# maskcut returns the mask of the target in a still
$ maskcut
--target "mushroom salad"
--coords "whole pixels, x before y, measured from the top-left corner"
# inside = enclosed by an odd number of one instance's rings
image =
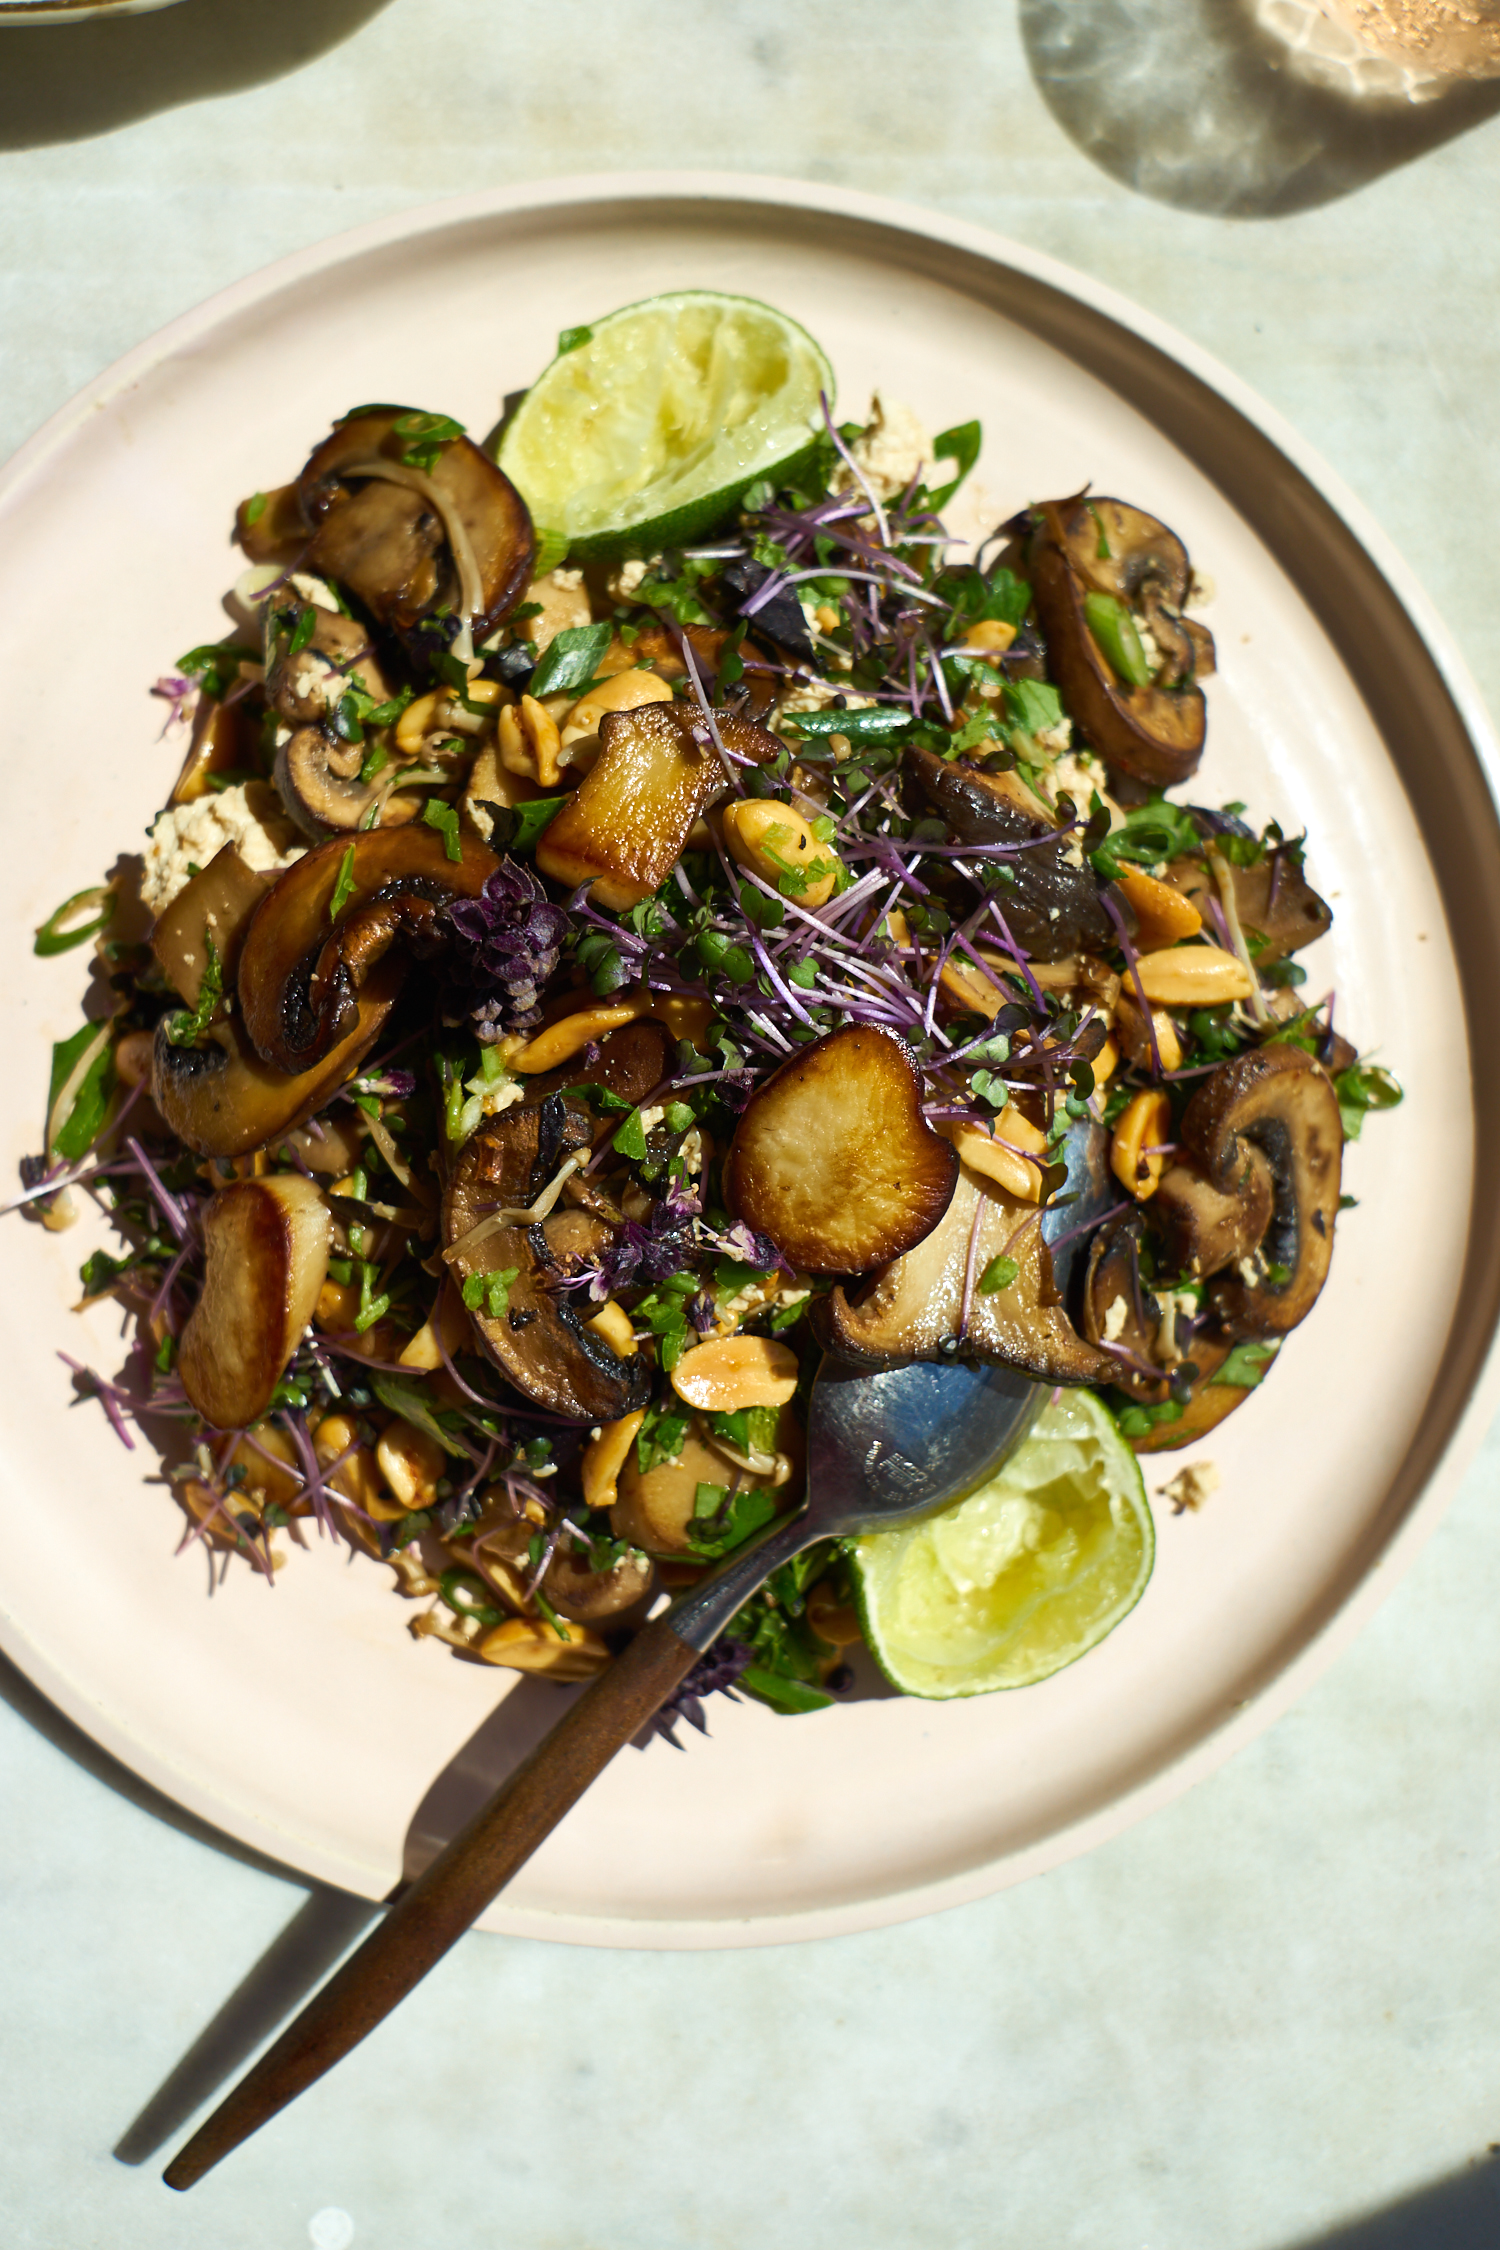
[[[234,631],[159,684],[186,755],[146,846],[138,900],[121,883],[71,899],[37,935],[41,952],[93,939],[112,1011],[55,1049],[44,1153],[26,1163],[24,1207],[59,1228],[85,1186],[120,1237],[82,1266],[85,1302],[112,1295],[134,1315],[134,1344],[117,1376],[76,1369],[128,1446],[138,1423],[158,1442],[192,1539],[271,1575],[311,1527],[391,1564],[417,1632],[484,1662],[578,1680],[605,1666],[663,1589],[686,1584],[800,1498],[803,1396],[825,1349],[872,1370],[916,1357],[975,1356],[1099,1393],[1138,1452],[1183,1446],[1244,1404],[1320,1293],[1334,1248],[1344,1142],[1400,1088],[1349,1043],[1295,958],[1330,926],[1297,838],[1183,794],[1202,758],[1214,652],[1181,540],[1134,504],[1086,492],[1029,505],[975,550],[950,540],[941,513],[980,450],[975,423],[928,442],[911,417],[876,401],[868,424],[826,424],[781,475],[735,491],[716,537],[571,569],[489,454],[444,414],[370,405],[343,416],[293,481],[241,504]],[[802,1712],[848,1688],[858,1627],[846,1556],[831,1542],[777,1573],[660,1719],[664,1732],[719,1687]],[[1079,1162],[1112,1180],[1113,1208],[1074,1239],[1067,1216]]]

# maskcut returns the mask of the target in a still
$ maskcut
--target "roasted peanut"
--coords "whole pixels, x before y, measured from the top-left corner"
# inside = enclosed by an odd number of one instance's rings
[[[1110,1151],[1110,1165],[1117,1179],[1139,1200],[1145,1200],[1155,1193],[1165,1167],[1166,1155],[1157,1152],[1169,1136],[1171,1113],[1169,1097],[1160,1089],[1143,1089],[1132,1098],[1116,1124]]]
[[[981,619],[974,622],[965,633],[961,645],[967,649],[992,652],[1002,654],[1009,649],[1016,637],[1016,627],[1000,619]]]
[[[1116,1011],[1113,1031],[1121,1052],[1139,1068],[1150,1070],[1155,1068],[1145,1016],[1129,994],[1122,992]],[[1182,1049],[1179,1035],[1172,1017],[1164,1009],[1152,1008],[1150,1020],[1162,1071],[1176,1071],[1182,1065]]]
[[[600,1334],[619,1356],[633,1355],[638,1348],[629,1315],[617,1300],[608,1300],[585,1325]]]
[[[340,1464],[326,1480],[332,1489],[378,1522],[397,1520],[409,1511],[392,1503],[382,1488],[376,1453],[370,1446],[359,1444],[356,1422],[347,1415],[336,1413],[323,1417],[313,1434],[314,1452],[320,1467],[327,1471],[336,1460]]]
[[[582,1625],[571,1623],[559,1628],[542,1619],[512,1618],[488,1631],[476,1644],[478,1655],[491,1664],[542,1674],[558,1680],[582,1680],[594,1677],[609,1660],[609,1648],[599,1636]]]
[[[843,868],[835,853],[815,836],[810,823],[788,806],[774,799],[738,799],[725,807],[722,816],[726,844],[735,861],[805,908],[815,909],[833,895]]]
[[[530,778],[545,787],[555,786],[559,778],[559,755],[561,741],[556,720],[535,697],[525,693],[518,704],[501,709],[498,725],[499,762],[511,772]]]
[[[1179,890],[1139,869],[1128,868],[1117,879],[1117,885],[1135,912],[1137,923],[1136,945],[1139,952],[1151,952],[1197,935],[1202,926],[1201,914]]]
[[[671,686],[656,673],[639,668],[632,668],[615,675],[571,705],[561,723],[560,740],[564,750],[583,739],[596,735],[602,718],[607,711],[636,709],[655,702],[671,702],[673,698]]]
[[[679,1397],[700,1411],[731,1412],[751,1406],[782,1406],[794,1396],[798,1378],[798,1361],[790,1347],[765,1337],[736,1335],[704,1343],[685,1353],[671,1372],[671,1384]]]
[[[429,1433],[398,1417],[383,1431],[376,1447],[376,1458],[381,1475],[394,1499],[408,1512],[430,1506],[435,1499],[437,1482],[445,1473],[447,1457],[442,1446]]]
[[[1022,1201],[1037,1202],[1043,1180],[1040,1168],[1019,1148],[1045,1148],[1045,1137],[1011,1107],[998,1119],[992,1133],[978,1125],[958,1120],[935,1121],[935,1129],[952,1143],[963,1162]]]
[[[1185,945],[1141,955],[1137,964],[1141,987],[1148,1001],[1155,1005],[1197,1007],[1210,1007],[1248,998],[1253,990],[1251,977],[1238,956],[1215,945]]]
[[[584,1449],[581,1465],[581,1480],[584,1497],[590,1508],[605,1509],[613,1506],[617,1497],[617,1481],[644,1420],[644,1410],[638,1410],[613,1422],[602,1425],[596,1436],[591,1437]]]

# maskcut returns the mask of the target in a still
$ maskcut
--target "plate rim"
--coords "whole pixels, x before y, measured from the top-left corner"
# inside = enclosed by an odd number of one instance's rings
[[[1195,340],[1104,282],[992,229],[896,199],[794,178],[720,171],[647,170],[568,175],[424,202],[322,239],[244,275],[174,318],[100,371],[40,426],[0,468],[0,517],[94,414],[157,368],[268,296],[383,249],[484,219],[532,217],[594,204],[729,205],[757,214],[813,213],[917,238],[1025,277],[1144,343],[1192,377],[1273,446],[1324,502],[1381,578],[1428,654],[1458,717],[1494,809],[1500,802],[1500,741],[1464,657],[1417,577],[1371,512],[1339,475],[1269,401]],[[1500,1404],[1500,1338],[1493,1318],[1465,1398],[1406,1511],[1347,1594],[1275,1673],[1187,1749],[1083,1819],[1058,1827],[1032,1844],[946,1877],[825,1907],[746,1917],[652,1921],[494,1908],[481,1925],[504,1933],[591,1946],[690,1951],[801,1942],[888,1926],[980,1898],[1086,1853],[1188,1791],[1281,1717],[1350,1644],[1435,1531]],[[259,1822],[235,1823],[232,1806],[189,1780],[80,1691],[0,1606],[0,1646],[23,1673],[92,1741],[228,1842],[284,1865],[289,1879],[349,1886],[351,1868],[331,1854],[313,1851],[296,1864],[281,1861],[275,1832]]]

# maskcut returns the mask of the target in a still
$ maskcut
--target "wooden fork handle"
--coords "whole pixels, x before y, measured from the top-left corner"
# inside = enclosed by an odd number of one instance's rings
[[[533,1853],[624,1744],[655,1714],[689,1671],[698,1654],[661,1618],[648,1625],[607,1668],[493,1796],[394,1904],[358,1950],[342,1965],[171,2161],[163,2176],[169,2187],[185,2190],[359,2043],[444,1955]]]

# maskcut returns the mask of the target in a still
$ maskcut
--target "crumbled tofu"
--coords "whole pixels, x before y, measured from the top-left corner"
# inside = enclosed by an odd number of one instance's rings
[[[1211,576],[1194,568],[1192,572],[1188,591],[1184,605],[1185,608],[1201,608],[1210,605],[1216,597],[1216,585]]]
[[[1122,1295],[1115,1298],[1106,1309],[1101,1339],[1107,1344],[1117,1343],[1122,1335],[1128,1318],[1129,1308],[1127,1299]]]
[[[1126,816],[1122,808],[1113,801],[1108,792],[1106,771],[1101,761],[1088,751],[1068,751],[1057,758],[1039,778],[1039,791],[1054,807],[1060,795],[1068,795],[1082,814],[1087,814],[1094,794],[1098,794],[1109,811],[1111,828],[1123,825]]]
[[[1251,1290],[1258,1288],[1261,1278],[1260,1269],[1256,1258],[1252,1253],[1238,1261],[1237,1270],[1244,1285]]]
[[[1153,678],[1159,673],[1165,660],[1153,633],[1141,617],[1136,616],[1134,620],[1146,665]]]
[[[644,580],[654,572],[662,558],[656,555],[648,559],[633,558],[622,562],[606,578],[606,589],[615,602],[627,602],[633,599]]]
[[[339,608],[339,603],[330,586],[318,576],[303,572],[294,572],[288,581],[290,589],[302,600],[319,608],[336,612]]]
[[[234,843],[248,866],[259,873],[283,869],[304,855],[307,847],[266,783],[240,784],[168,809],[159,815],[150,832],[145,849],[140,895],[151,914],[160,915],[191,879],[193,871],[205,867],[226,844]]]
[[[1073,728],[1071,719],[1063,718],[1057,725],[1038,731],[1034,738],[1038,745],[1054,758],[1062,758],[1070,752],[1073,739]]]
[[[915,477],[925,477],[934,460],[931,438],[913,410],[895,401],[888,402],[877,392],[872,398],[869,422],[849,449],[871,492],[882,502],[900,497]],[[858,490],[858,484],[846,465],[840,464],[834,478],[834,490]]]
[[[1220,1486],[1222,1479],[1218,1468],[1210,1460],[1185,1465],[1159,1492],[1159,1496],[1170,1501],[1174,1514],[1197,1511]]]

